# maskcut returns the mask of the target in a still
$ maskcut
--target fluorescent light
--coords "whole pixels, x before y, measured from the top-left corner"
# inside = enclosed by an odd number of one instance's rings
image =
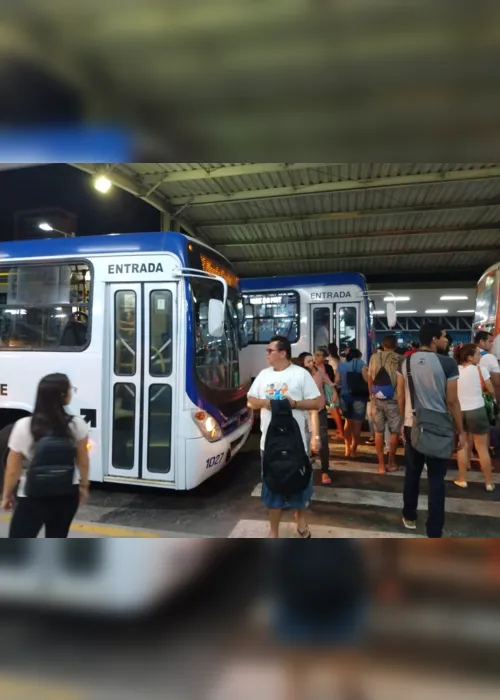
[[[441,296],[440,299],[442,301],[453,301],[464,300],[468,300],[468,296]]]
[[[397,297],[386,297],[384,298],[384,302],[398,302],[409,301],[410,299],[410,297],[403,296],[399,297],[395,296]]]
[[[475,313],[475,310],[473,309],[470,309],[466,310],[458,310],[457,313],[468,313],[472,314]]]
[[[397,310],[398,316],[406,314],[409,314],[418,313],[417,310],[411,310],[398,308]]]
[[[39,224],[39,228],[42,230],[47,231],[52,231],[54,230],[52,226],[48,223],[47,222],[43,222]]]
[[[381,310],[375,310],[371,312],[373,313],[371,314],[376,315],[385,315],[386,313],[385,311]]]
[[[447,314],[449,310],[445,309],[429,309],[424,312],[427,314]]]
[[[94,183],[94,187],[100,192],[104,194],[108,192],[110,189],[112,184],[110,180],[107,178],[103,176],[101,176],[96,179]]]

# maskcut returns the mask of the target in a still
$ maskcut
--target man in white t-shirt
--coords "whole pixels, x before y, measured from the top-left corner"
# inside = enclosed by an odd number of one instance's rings
[[[490,375],[497,401],[500,402],[500,365],[497,359],[492,353],[494,339],[492,334],[486,331],[480,331],[475,335],[474,342],[479,348],[481,352],[480,366],[485,368]]]
[[[262,434],[260,448],[263,454],[267,431],[271,421],[271,400],[288,400],[292,409],[292,413],[300,429],[306,451],[308,452],[306,429],[306,412],[323,409],[323,400],[315,382],[308,371],[291,363],[291,346],[289,340],[281,336],[274,336],[269,342],[266,352],[269,367],[261,371],[252,384],[248,396],[248,405],[254,410],[260,410],[261,428]],[[301,493],[291,498],[286,499],[282,496],[271,492],[263,480],[262,487],[262,498],[269,511],[270,527],[269,537],[275,538],[279,537],[279,526],[282,509],[287,506],[295,510],[298,532],[301,537],[307,538],[311,536],[304,513],[312,496],[312,483]]]

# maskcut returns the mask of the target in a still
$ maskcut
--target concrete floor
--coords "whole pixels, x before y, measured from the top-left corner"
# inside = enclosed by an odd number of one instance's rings
[[[177,492],[116,485],[93,485],[89,504],[79,511],[78,520],[72,528],[71,537],[265,537],[267,530],[265,513],[260,498],[260,467],[257,435],[252,435],[244,450],[222,471],[193,491]],[[315,537],[407,537],[411,535],[401,527],[400,517],[403,471],[393,474],[377,475],[374,448],[363,444],[356,462],[344,459],[341,444],[332,438],[330,470],[333,482],[331,486],[321,486],[319,471],[315,472],[315,491],[309,520]],[[452,537],[500,537],[500,473],[494,474],[498,489],[492,495],[485,492],[480,471],[470,471],[469,488],[463,491],[453,484],[456,472],[451,470],[448,477],[446,535]],[[427,484],[424,476],[422,480],[421,517],[416,536],[424,536]],[[284,513],[283,536],[296,536],[288,514]],[[0,515],[0,538],[7,535],[8,515]],[[401,449],[398,463],[404,464]]]

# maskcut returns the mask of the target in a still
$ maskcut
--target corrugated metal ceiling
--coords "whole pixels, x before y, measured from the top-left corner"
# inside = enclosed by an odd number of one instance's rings
[[[394,278],[396,274],[417,277],[454,275],[471,279],[500,257],[500,164],[490,163],[180,163],[126,163],[100,168],[91,164],[72,164],[90,172],[107,172],[111,180],[148,201],[171,217],[171,224],[213,245],[234,262],[240,275],[251,276],[345,270],[359,271],[374,279]]]

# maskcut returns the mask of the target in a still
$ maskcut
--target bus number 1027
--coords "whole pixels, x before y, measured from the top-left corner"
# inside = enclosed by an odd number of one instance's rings
[[[224,452],[217,455],[206,460],[206,469],[212,468],[213,467],[219,464],[223,458],[225,453]]]

